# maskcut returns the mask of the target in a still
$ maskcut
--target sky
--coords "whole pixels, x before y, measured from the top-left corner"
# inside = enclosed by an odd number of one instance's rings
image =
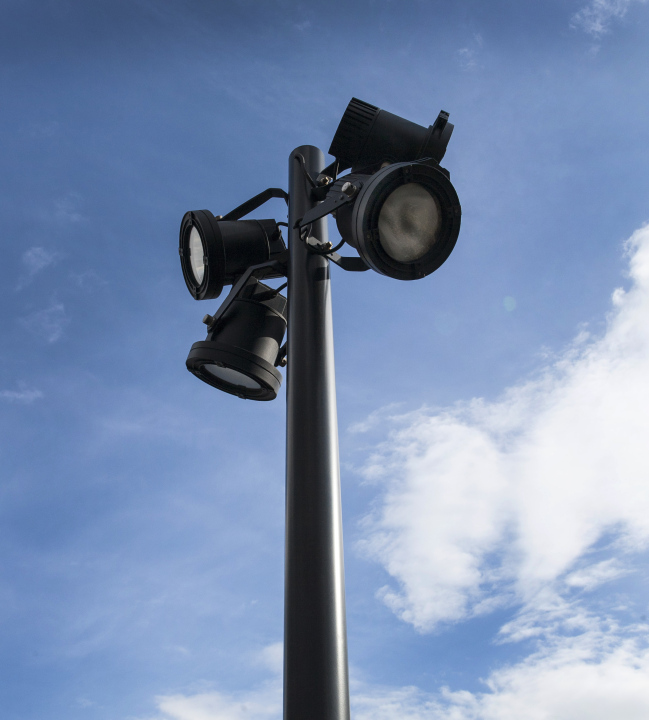
[[[0,714],[4,720],[275,720],[280,717],[283,604],[285,392],[269,403],[244,401],[206,386],[184,369],[191,343],[204,339],[203,315],[218,308],[219,300],[195,302],[185,288],[177,253],[178,228],[185,211],[204,208],[221,215],[267,187],[287,187],[288,155],[305,143],[327,150],[349,99],[358,98],[427,127],[445,109],[455,127],[444,161],[463,206],[461,235],[449,260],[435,274],[414,283],[332,269],[352,715],[359,720],[645,720],[649,715],[649,224],[649,4],[640,0],[456,0],[363,0],[342,2],[151,0],[5,0],[0,6],[0,230],[4,254],[0,269]],[[285,220],[285,205],[275,199],[252,216]]]

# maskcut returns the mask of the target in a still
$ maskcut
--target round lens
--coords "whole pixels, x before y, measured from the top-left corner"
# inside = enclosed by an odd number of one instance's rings
[[[192,226],[189,237],[189,251],[190,267],[197,285],[202,283],[204,275],[204,252],[203,243],[200,234],[195,226]]]
[[[203,370],[214,377],[231,385],[242,387],[248,389],[258,389],[262,386],[256,380],[238,371],[231,368],[223,367],[212,364],[204,364]]]
[[[407,183],[400,186],[389,195],[382,207],[379,214],[378,226],[380,243],[387,254],[396,261],[403,263],[411,263],[418,260],[428,253],[436,242],[441,223],[441,215],[439,203],[423,186],[417,183]]]

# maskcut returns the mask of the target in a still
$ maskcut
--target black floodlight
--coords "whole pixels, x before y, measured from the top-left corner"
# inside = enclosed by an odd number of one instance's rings
[[[338,163],[338,172],[351,167],[353,172],[363,169],[370,170],[383,164],[416,160],[424,157],[433,158],[437,163],[442,160],[454,126],[448,122],[448,113],[441,111],[435,123],[427,128],[416,124],[356,98],[352,98],[341,120],[330,147],[329,154],[335,157]]]
[[[242,398],[264,401],[276,399],[283,377],[275,366],[280,356],[280,348],[286,329],[286,298],[253,277],[248,277],[243,286],[230,301],[217,318],[205,317],[209,330],[206,340],[193,344],[186,362],[188,370],[205,382],[219,389]]]
[[[331,213],[335,214],[338,228],[343,240],[358,250],[363,266],[397,279],[410,280],[422,278],[437,270],[448,258],[454,247],[459,234],[461,218],[461,206],[447,171],[431,160],[390,164],[371,175],[356,173],[348,174],[327,186],[325,200],[307,212],[297,225],[306,229],[313,221]],[[340,263],[333,255],[331,259]]]
[[[286,248],[280,231],[275,220],[233,220],[217,218],[208,210],[186,212],[181,223],[179,247],[182,269],[187,287],[196,300],[217,298],[225,285],[232,284],[250,266],[266,262],[281,254]],[[266,277],[281,277],[271,274]]]
[[[461,209],[458,197],[445,171],[436,164],[406,162],[390,165],[370,176],[350,175],[338,182],[341,192],[356,195],[354,202],[343,204],[336,212],[337,225],[343,239],[357,250],[363,261],[373,270],[396,279],[409,280],[423,278],[438,269],[450,255],[458,238],[461,218]]]
[[[422,278],[437,270],[450,255],[458,238],[461,219],[461,207],[448,171],[439,165],[453,130],[446,112],[442,111],[433,126],[427,129],[354,98],[349,104],[328,151],[337,158],[312,183],[311,198],[322,202],[308,210],[296,225],[306,231],[314,221],[330,213],[334,214],[343,241],[357,249],[361,259],[341,258],[333,251],[327,257],[347,269],[371,269],[396,279],[411,280]],[[336,180],[337,172],[352,167],[351,173]]]

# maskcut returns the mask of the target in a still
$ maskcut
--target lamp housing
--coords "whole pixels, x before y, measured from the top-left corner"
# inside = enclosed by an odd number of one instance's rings
[[[405,162],[392,164],[371,175],[349,173],[332,186],[332,196],[353,193],[353,200],[339,205],[335,211],[338,229],[343,239],[357,250],[363,261],[373,270],[396,279],[411,280],[422,278],[437,270],[446,260],[454,248],[460,230],[461,208],[457,194],[449,178],[448,172],[433,161]]]
[[[383,164],[416,160],[425,157],[433,158],[437,162],[441,162],[454,127],[448,120],[449,114],[442,110],[434,124],[426,128],[353,97],[340,121],[328,153],[337,159],[339,172],[350,167],[354,173],[362,169],[372,172]]]
[[[272,400],[276,397],[282,382],[282,376],[275,366],[286,329],[286,298],[251,276],[243,288],[230,303],[215,325],[210,326],[206,341],[193,343],[186,362],[188,370],[211,386],[242,398],[264,401]]]
[[[224,286],[232,284],[249,266],[264,263],[281,254],[286,248],[279,228],[275,220],[222,220],[207,210],[187,212],[182,219],[179,240],[179,251],[184,279],[191,294],[196,300],[213,299],[220,295]],[[266,277],[282,277],[271,273]]]

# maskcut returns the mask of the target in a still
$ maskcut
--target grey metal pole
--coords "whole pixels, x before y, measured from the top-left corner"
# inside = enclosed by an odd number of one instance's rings
[[[329,260],[309,252],[293,226],[315,203],[310,199],[309,186],[298,157],[302,155],[307,171],[315,178],[324,166],[324,155],[317,147],[303,146],[294,150],[289,159],[289,219],[287,416],[284,678],[284,720],[349,720],[349,700],[340,481]],[[314,222],[310,233],[324,243],[327,239],[327,227],[325,218]]]

